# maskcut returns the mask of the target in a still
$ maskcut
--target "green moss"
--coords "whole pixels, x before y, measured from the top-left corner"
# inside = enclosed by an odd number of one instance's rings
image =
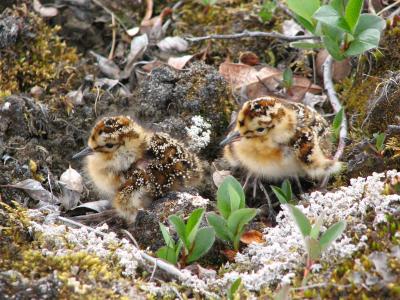
[[[74,65],[78,60],[78,56],[75,49],[67,46],[56,33],[61,29],[57,26],[52,28],[45,24],[43,20],[35,14],[29,11],[25,5],[14,10],[11,14],[19,19],[24,24],[24,28],[19,37],[16,44],[5,50],[1,50],[0,54],[2,58],[0,61],[0,95],[8,95],[13,93],[28,92],[34,86],[38,86],[53,94],[70,89],[75,73]]]

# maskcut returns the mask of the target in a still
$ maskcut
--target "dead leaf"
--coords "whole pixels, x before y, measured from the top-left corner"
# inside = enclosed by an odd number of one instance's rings
[[[256,230],[250,230],[244,233],[243,233],[240,239],[240,241],[244,243],[245,244],[257,243],[258,244],[264,243],[263,237],[262,233]]]
[[[118,85],[119,81],[120,80],[115,79],[103,78],[97,78],[95,82],[94,83],[94,87],[100,87],[98,88],[104,87],[108,89],[109,90],[113,88],[117,85]]]
[[[248,99],[253,99],[268,95],[277,95],[283,80],[283,72],[278,69],[268,66],[251,66],[238,63],[225,62],[220,65],[219,72],[232,86],[237,93],[244,96]],[[292,94],[285,96],[286,99],[294,101],[298,101],[302,99],[306,92],[317,93],[321,93],[322,89],[320,86],[312,84],[310,80],[301,76],[295,76],[293,78],[293,84],[290,90]]]
[[[201,279],[207,279],[211,280],[216,278],[216,271],[211,269],[204,268],[198,264],[196,263],[185,267],[185,270],[189,270],[191,273],[195,275]]]
[[[213,181],[217,188],[218,187],[219,187],[227,176],[231,175],[231,172],[227,170],[216,170],[212,175]]]
[[[141,70],[147,73],[150,73],[153,69],[161,66],[165,64],[158,60],[153,60],[155,61],[152,61],[143,65],[141,68]]]
[[[83,189],[83,183],[82,176],[75,170],[70,166],[60,177],[60,181],[62,192],[62,196],[60,199],[61,203],[66,210],[70,210],[78,205]]]
[[[41,4],[39,0],[34,0],[33,3],[33,7],[34,11],[38,13],[40,16],[45,17],[54,17],[58,15],[58,9],[54,7],[50,7],[44,6]]]
[[[66,188],[76,191],[80,193],[83,191],[83,180],[81,175],[74,169],[70,166],[69,167],[65,172],[64,171],[60,177],[60,182],[62,182]]]
[[[130,46],[130,51],[127,58],[127,62],[125,67],[120,76],[120,78],[124,79],[129,77],[134,67],[134,62],[141,58],[146,50],[149,43],[148,39],[147,34],[143,34],[132,39]]]
[[[350,57],[341,61],[334,61],[333,64],[332,78],[335,82],[339,82],[350,75],[352,69]],[[316,63],[317,73],[320,78],[323,78],[323,65],[328,55],[328,52],[324,49],[317,54]]]
[[[221,250],[221,253],[225,255],[228,260],[228,261],[233,262],[235,261],[235,257],[237,253],[237,251],[229,249],[225,249],[227,250]]]
[[[36,85],[34,86],[30,89],[30,94],[35,97],[37,98],[43,95],[44,91],[43,88]]]
[[[140,28],[140,33],[145,33],[148,35],[149,39],[153,41],[153,40],[157,41],[160,40],[164,33],[162,29],[162,26],[164,18],[170,14],[172,14],[173,10],[171,8],[167,7],[168,8],[164,8],[160,15],[152,18],[148,20],[144,19],[142,20]]]
[[[93,201],[85,203],[82,204],[72,209],[72,213],[73,212],[81,211],[86,212],[87,210],[92,211],[99,213],[105,211],[111,208],[111,206],[110,201],[106,200],[100,200],[96,201]]]
[[[282,33],[287,36],[295,36],[302,32],[303,35],[304,31],[303,28],[296,22],[292,19],[288,20],[285,20],[282,24]]]
[[[242,53],[241,54],[239,58],[239,62],[246,65],[253,66],[260,64],[260,60],[258,56],[254,53],[249,51]]]
[[[75,105],[82,105],[83,103],[83,93],[80,87],[78,90],[74,90],[67,93],[66,97],[69,101]]]
[[[170,57],[168,60],[167,64],[176,69],[181,70],[185,67],[188,62],[195,56],[193,55],[184,55],[186,56],[176,57]]]
[[[102,73],[108,77],[112,78],[113,79],[119,79],[121,71],[120,70],[118,66],[111,60],[98,54],[93,51],[89,51],[89,53],[95,57],[97,61],[99,67]]]
[[[60,202],[58,198],[53,195],[48,191],[44,189],[40,182],[33,179],[27,179],[18,183],[9,185],[3,185],[0,187],[5,187],[21,189],[24,191],[33,199],[40,202],[44,202],[47,204],[56,204]]]
[[[187,50],[189,46],[188,42],[184,39],[178,36],[174,36],[176,37],[167,37],[158,42],[157,45],[161,51],[168,52],[174,51],[183,52]]]
[[[135,27],[128,29],[126,32],[128,35],[132,37],[136,35],[140,32],[140,27]]]

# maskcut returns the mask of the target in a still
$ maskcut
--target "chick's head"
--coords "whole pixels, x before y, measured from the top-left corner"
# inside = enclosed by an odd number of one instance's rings
[[[146,134],[143,128],[135,122],[130,117],[124,116],[117,116],[113,117],[106,117],[97,122],[91,132],[91,134],[88,140],[88,147],[73,157],[77,158],[91,154],[101,156],[105,159],[111,160],[111,159],[129,155],[132,158],[139,155],[143,148],[143,145],[146,139]]]
[[[238,114],[235,129],[220,143],[224,145],[243,139],[251,139],[255,141],[263,141],[273,137],[279,139],[279,134],[282,133],[287,134],[288,130],[291,131],[294,122],[293,113],[285,107],[283,103],[276,99],[271,97],[265,97],[245,102]]]

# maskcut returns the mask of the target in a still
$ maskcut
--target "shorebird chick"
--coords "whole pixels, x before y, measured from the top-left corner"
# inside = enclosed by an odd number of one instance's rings
[[[289,102],[271,97],[262,97],[245,103],[239,112],[235,127],[221,143],[224,147],[224,157],[232,166],[241,167],[257,178],[265,178],[275,180],[287,177],[307,177],[319,179],[337,172],[340,168],[340,163],[332,158],[331,128],[323,117],[313,109],[302,104]]]
[[[138,209],[145,208],[149,205],[151,201],[166,194],[167,192],[181,190],[189,186],[194,186],[200,181],[202,174],[202,167],[197,157],[186,150],[185,146],[166,134],[149,132],[128,117],[124,116],[102,118],[93,128],[88,141],[88,147],[77,154],[72,158],[86,157],[86,169],[91,179],[100,192],[113,199],[112,202],[118,213],[124,217],[131,224],[135,221]]]

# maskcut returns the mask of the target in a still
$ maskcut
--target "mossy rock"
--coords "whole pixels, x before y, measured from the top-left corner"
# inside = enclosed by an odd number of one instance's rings
[[[155,124],[156,128],[160,128],[177,138],[181,139],[185,139],[185,134],[184,125],[188,126],[192,125],[191,117],[196,116],[200,116],[211,125],[211,141],[208,147],[203,150],[208,158],[213,158],[218,152],[218,141],[225,133],[230,120],[231,114],[236,107],[229,86],[223,77],[213,67],[200,62],[195,62],[186,69],[179,71],[168,66],[164,66],[153,70],[148,79],[142,82],[135,97],[133,106],[134,112],[139,119],[149,123]]]

